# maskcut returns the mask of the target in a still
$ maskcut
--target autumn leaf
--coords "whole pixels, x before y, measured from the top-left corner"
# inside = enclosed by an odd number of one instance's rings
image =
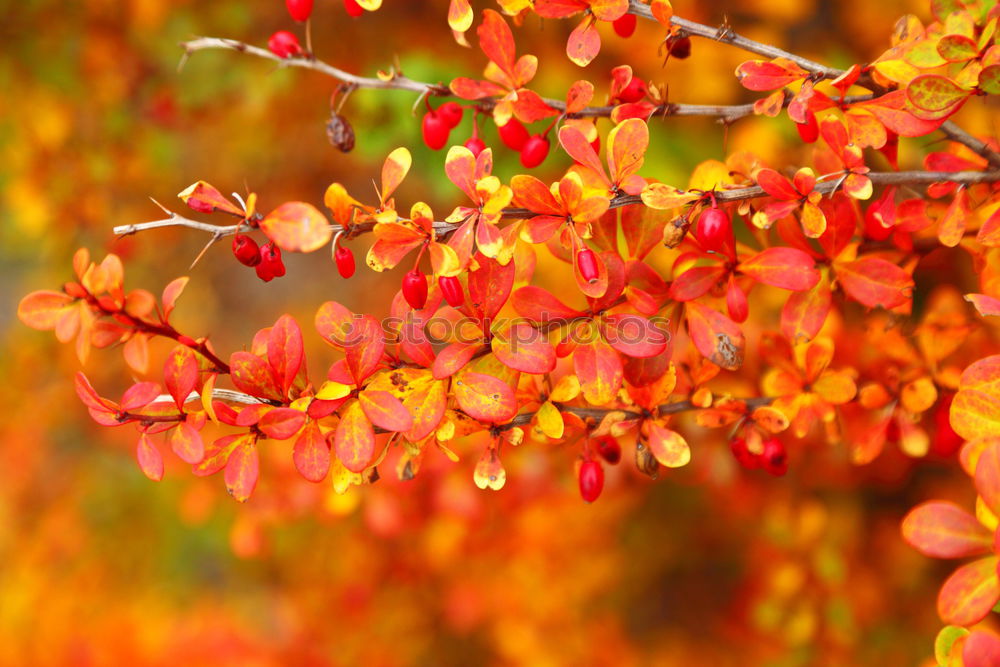
[[[271,211],[259,224],[261,230],[278,246],[283,250],[295,252],[312,252],[324,246],[331,239],[332,231],[328,221],[324,215],[311,204],[303,202],[288,202]]]
[[[228,491],[235,500],[242,503],[249,499],[257,485],[259,473],[259,459],[256,441],[252,439],[235,447],[230,454],[224,470],[224,480]]]
[[[490,423],[503,423],[513,418],[517,412],[517,401],[513,391],[506,383],[495,377],[476,372],[465,372],[456,377],[453,382],[454,395],[461,409],[470,416],[480,421]]]
[[[296,468],[303,478],[312,482],[321,482],[328,475],[331,459],[330,445],[327,439],[322,433],[316,423],[312,422],[301,431],[293,446],[293,461]]]
[[[1000,585],[997,578],[997,567],[1000,558],[993,556],[974,561],[959,568],[946,580],[939,593],[937,607],[940,618],[946,623],[956,625],[967,626],[977,623],[985,617],[1000,598]]]
[[[851,298],[868,307],[881,307],[889,309],[908,303],[914,285],[913,280],[907,272],[898,266],[878,257],[866,257],[850,262],[838,262],[834,265],[839,283]]]
[[[361,472],[368,466],[375,456],[375,437],[371,422],[365,414],[358,400],[351,400],[344,408],[341,413],[341,418],[335,431],[334,446],[337,457],[342,464],[351,472]]]
[[[960,558],[985,554],[991,551],[994,536],[972,515],[953,503],[941,501],[933,501],[922,504],[911,510],[902,523],[902,533],[905,540],[920,552],[928,556],[939,558]]]

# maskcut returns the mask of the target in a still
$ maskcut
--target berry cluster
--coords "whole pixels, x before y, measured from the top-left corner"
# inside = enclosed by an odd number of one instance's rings
[[[250,236],[243,234],[237,234],[233,236],[232,251],[237,260],[243,265],[254,268],[258,277],[265,282],[285,275],[286,271],[283,261],[280,248],[271,241],[260,247]]]

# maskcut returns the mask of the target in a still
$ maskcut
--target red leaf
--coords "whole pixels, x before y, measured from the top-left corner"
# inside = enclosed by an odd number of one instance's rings
[[[971,514],[954,503],[939,501],[925,502],[911,510],[902,523],[902,533],[905,540],[924,555],[939,558],[961,558],[989,553],[992,549],[993,535]]]
[[[477,317],[484,320],[490,320],[497,314],[506,302],[511,292],[515,275],[515,266],[513,261],[506,265],[502,265],[494,259],[488,258],[478,252],[475,259],[479,265],[478,269],[469,273],[468,282],[470,301],[463,309],[470,308]]]
[[[836,262],[835,267],[838,280],[844,290],[851,298],[868,307],[883,307],[889,309],[905,304],[909,301],[914,284],[909,274],[898,266],[878,257],[865,257],[852,262]]]
[[[359,385],[376,370],[381,362],[385,344],[383,332],[380,323],[373,317],[369,315],[364,315],[353,320],[353,330],[345,337],[348,343],[344,350],[347,363],[355,380],[355,383]]]
[[[235,500],[242,503],[249,499],[257,485],[259,473],[259,461],[257,447],[254,439],[239,445],[231,453],[225,466],[224,475],[224,480],[228,491]]]
[[[122,396],[120,407],[122,410],[129,411],[144,407],[153,401],[160,394],[160,387],[157,383],[151,382],[140,382],[132,385]]]
[[[154,481],[161,481],[164,473],[164,463],[161,454],[145,433],[141,433],[139,437],[136,454],[139,465],[144,474],[150,479]]]
[[[790,341],[794,343],[806,342],[812,339],[818,334],[826,320],[832,304],[832,294],[827,281],[822,281],[810,290],[793,293],[786,302],[781,313],[781,332]]]
[[[190,423],[186,421],[180,423],[171,431],[170,438],[171,447],[175,454],[184,462],[193,465],[200,463],[205,456],[205,447],[200,432]]]
[[[457,376],[453,383],[453,391],[458,404],[465,413],[481,422],[494,423],[503,423],[513,418],[517,412],[517,402],[514,392],[508,384],[495,377],[479,373],[468,372]]]
[[[492,351],[499,361],[509,368],[527,373],[538,374],[548,373],[555,369],[556,361],[555,351],[542,331],[526,323],[517,323],[504,332],[498,333],[491,341]]]
[[[615,350],[632,357],[646,358],[662,354],[667,347],[667,334],[643,316],[625,313],[615,313],[604,317],[602,322],[601,331],[604,338]]]
[[[192,209],[204,213],[211,213],[215,211],[220,211],[241,218],[245,215],[244,211],[225,199],[219,190],[204,181],[198,181],[177,195]]]
[[[939,593],[937,607],[940,618],[947,624],[967,626],[977,623],[987,615],[1000,597],[1000,588],[997,577],[998,558],[994,556],[978,560],[960,567],[946,580]]]
[[[386,431],[399,432],[407,431],[413,427],[413,418],[398,398],[387,391],[369,389],[359,394],[359,402],[365,414],[374,425]]]
[[[564,304],[556,297],[543,288],[535,286],[527,286],[518,289],[513,295],[512,304],[516,312],[524,317],[540,323],[546,323],[558,320],[567,320],[583,315],[582,311],[575,310]]]
[[[738,271],[763,284],[794,291],[802,291],[810,289],[819,282],[820,276],[812,258],[804,251],[788,247],[771,247],[740,263]]]
[[[785,58],[776,58],[771,61],[755,60],[742,63],[736,70],[736,75],[743,86],[750,90],[759,91],[767,91],[783,87],[807,77],[810,73]]]
[[[197,383],[199,370],[198,363],[193,351],[185,346],[179,345],[174,347],[164,364],[164,383],[167,390],[174,399],[178,409],[182,410],[187,398],[194,389]]]
[[[697,266],[687,270],[676,277],[670,286],[670,298],[682,302],[694,300],[702,296],[712,289],[727,272],[723,266],[713,265],[711,266]]]
[[[1000,444],[993,442],[984,448],[979,457],[976,465],[974,478],[976,490],[986,505],[994,514],[1000,514]]]
[[[195,476],[206,476],[214,474],[225,467],[232,453],[237,447],[241,447],[253,442],[254,435],[244,433],[225,436],[217,439],[205,447],[205,455],[201,461],[191,469]]]
[[[788,201],[798,201],[803,195],[796,190],[790,180],[771,168],[760,168],[754,175],[757,182],[768,194],[778,199]]]
[[[444,379],[458,372],[475,356],[478,351],[485,349],[484,345],[480,343],[469,344],[458,342],[449,345],[441,350],[435,359],[432,367],[433,377],[437,379]]]
[[[276,408],[265,413],[257,425],[263,433],[277,440],[286,440],[294,436],[302,427],[307,419],[305,413],[291,408]]]
[[[585,16],[582,22],[575,27],[569,36],[566,47],[566,52],[570,61],[581,67],[586,67],[600,53],[601,43],[600,36],[591,16]]]
[[[293,461],[298,472],[307,480],[313,482],[321,482],[327,476],[331,461],[331,455],[329,441],[323,435],[315,422],[311,422],[307,427],[303,429],[295,442],[293,449]]]
[[[965,300],[973,304],[981,316],[1000,316],[1000,299],[983,294],[977,294],[973,293],[964,295]]]
[[[480,47],[487,57],[511,77],[515,61],[515,45],[511,30],[500,14],[490,8],[483,11],[483,21],[477,29]]]
[[[301,330],[297,322],[289,314],[284,314],[272,326],[268,336],[267,349],[268,362],[283,393],[286,397],[303,363],[303,340]]]
[[[988,631],[975,630],[966,639],[963,646],[961,659],[963,667],[994,667],[1000,664],[1000,638]]]
[[[350,472],[361,472],[368,466],[375,456],[375,435],[371,424],[357,400],[348,403],[341,415],[341,419],[337,426],[334,441],[335,450],[338,458]]]

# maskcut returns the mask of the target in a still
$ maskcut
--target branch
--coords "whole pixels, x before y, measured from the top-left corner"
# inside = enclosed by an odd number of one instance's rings
[[[890,172],[873,172],[866,174],[875,185],[916,185],[940,182],[950,182],[967,185],[1000,182],[1000,170],[982,172],[974,171],[950,172],[912,171]],[[157,228],[174,226],[185,227],[207,232],[219,238],[235,233],[241,225],[214,225],[191,220],[170,211],[170,217],[161,220],[117,226],[112,229],[115,234],[124,235]],[[732,202],[769,196],[759,185],[715,192],[716,199],[721,202]],[[824,195],[834,192],[840,184],[838,179],[832,178],[841,175],[836,173],[819,177],[816,191]],[[609,208],[617,208],[642,203],[641,197],[636,195],[619,195],[609,200]],[[533,217],[537,214],[525,208],[507,208],[502,211],[503,218],[522,219]],[[445,234],[455,230],[463,222],[434,221],[433,226],[436,233]],[[351,236],[371,231],[375,227],[375,222],[364,222],[351,225]],[[335,233],[347,230],[338,224],[329,225]]]
[[[772,59],[780,57],[790,60],[806,70],[826,79],[833,79],[841,75],[844,71],[821,64],[773,46],[752,40],[739,35],[727,26],[717,28],[701,24],[673,15],[670,20],[672,24],[677,25],[687,34],[705,38],[732,45],[743,50]],[[629,12],[644,18],[655,20],[649,5],[643,3],[638,0],[630,0]]]
[[[952,121],[947,121],[938,128],[953,141],[963,144],[988,161],[994,167],[1000,168],[1000,153],[993,150],[987,144],[968,133]]]

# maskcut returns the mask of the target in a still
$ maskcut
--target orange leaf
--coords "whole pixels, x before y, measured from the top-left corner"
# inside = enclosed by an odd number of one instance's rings
[[[981,559],[960,567],[946,580],[939,593],[937,607],[939,616],[945,623],[964,626],[975,624],[986,616],[1000,597],[1000,585],[998,585],[997,572],[998,557],[994,556]]]
[[[370,463],[373,459],[375,454],[375,437],[371,423],[357,400],[353,400],[348,403],[341,413],[341,418],[335,431],[334,444],[337,457],[350,472],[362,472]]]
[[[647,422],[649,431],[648,438],[648,446],[656,459],[661,465],[672,468],[683,467],[689,463],[691,456],[689,445],[681,435],[674,431],[663,427],[654,421]]]
[[[266,435],[277,440],[288,440],[300,431],[306,420],[306,414],[291,408],[276,408],[265,413],[256,426]]]
[[[624,374],[622,360],[618,353],[601,339],[599,338],[590,343],[579,345],[573,353],[574,370],[579,379],[584,398],[593,405],[605,405],[615,399],[622,385]]]
[[[192,350],[186,346],[178,345],[171,352],[165,361],[163,373],[166,389],[170,393],[179,409],[183,409],[184,404],[197,383],[199,370],[197,360]]]
[[[961,558],[980,555],[991,551],[993,536],[974,516],[954,503],[941,501],[932,501],[921,504],[909,512],[902,522],[902,535],[905,540],[924,555],[939,558]]]
[[[268,362],[285,397],[303,365],[303,339],[300,327],[292,315],[284,314],[275,323],[271,328],[268,336],[267,349]]]
[[[591,144],[580,130],[574,126],[566,125],[559,130],[559,140],[564,149],[573,159],[594,172],[609,187],[611,184],[604,170],[602,162]]]
[[[909,274],[898,266],[878,257],[866,257],[852,262],[835,262],[837,278],[844,290],[851,298],[868,307],[883,307],[889,309],[908,303],[914,283]]]
[[[270,212],[260,223],[261,230],[277,245],[283,250],[297,252],[312,252],[323,246],[330,240],[332,233],[328,220],[321,212],[309,203],[301,202],[287,202]]]
[[[549,189],[545,184],[534,176],[523,174],[517,174],[511,180],[511,186],[513,193],[513,201],[516,206],[524,208],[536,214],[549,215],[562,215],[564,211]]]
[[[257,484],[259,473],[259,458],[255,439],[236,447],[231,453],[225,466],[224,479],[228,491],[235,500],[242,503],[247,501],[252,494]]]
[[[172,281],[164,288],[161,299],[163,315],[164,320],[168,319],[175,306],[176,302],[189,280],[187,276],[176,279]]]
[[[967,201],[966,189],[959,188],[945,213],[939,220],[938,237],[941,244],[947,247],[954,247],[961,241],[965,232],[969,211]]]
[[[239,390],[256,397],[278,401],[282,401],[282,395],[275,382],[269,367],[263,359],[249,352],[243,351],[234,352],[230,359],[231,375],[232,382]]]
[[[470,416],[482,422],[495,423],[503,423],[513,418],[517,412],[517,402],[514,392],[508,384],[493,376],[472,372],[467,372],[455,377],[453,385],[454,395],[461,409]]]
[[[574,29],[569,36],[566,47],[567,56],[571,61],[581,67],[586,67],[600,53],[601,43],[600,35],[591,16],[586,16]]]
[[[793,291],[809,290],[819,282],[820,275],[811,256],[802,250],[789,247],[771,247],[740,263],[738,270],[760,283]]]
[[[973,293],[964,295],[965,300],[973,304],[981,316],[1000,316],[1000,299],[984,294],[977,294]]]
[[[491,341],[493,353],[504,365],[515,370],[535,374],[550,373],[556,366],[556,355],[554,349],[547,340],[544,333],[527,323],[517,323],[504,332],[498,333]]]
[[[220,191],[204,181],[198,181],[179,193],[178,197],[193,210],[204,213],[211,213],[215,211],[219,211],[242,218],[245,214],[243,210],[226,200]]]
[[[791,61],[784,58],[776,58],[771,61],[755,60],[742,63],[736,70],[736,75],[743,86],[750,90],[759,91],[767,91],[783,87],[807,77],[810,73]]]
[[[785,303],[781,313],[781,332],[793,345],[811,340],[818,334],[826,320],[832,304],[832,295],[828,282],[824,279],[809,290],[792,294]]]
[[[569,91],[567,92],[566,113],[576,113],[587,107],[593,98],[594,92],[594,87],[592,83],[586,80],[578,80],[571,85]]]
[[[515,61],[515,45],[511,30],[500,14],[490,8],[483,11],[483,21],[477,29],[480,47],[486,56],[512,78]]]
[[[613,182],[619,184],[642,167],[649,142],[648,126],[644,121],[637,118],[630,118],[621,122],[609,132],[607,139],[608,143],[607,158],[610,175]]]
[[[447,391],[445,382],[439,380],[418,382],[414,390],[402,402],[413,419],[413,427],[403,435],[412,442],[419,441],[431,434],[438,426],[445,413],[447,402]]]
[[[700,195],[680,190],[672,186],[661,183],[649,183],[641,192],[641,198],[644,204],[652,209],[664,210],[677,208],[698,199]]]
[[[75,300],[63,292],[47,291],[34,291],[20,300],[18,307],[18,317],[25,325],[38,330],[53,330],[64,313],[64,309]]]
[[[412,164],[412,158],[410,152],[404,147],[399,147],[392,151],[387,157],[383,165],[381,173],[381,201],[386,203],[405,177]]]
[[[685,303],[685,311],[689,334],[699,352],[715,364],[727,370],[738,370],[743,362],[745,343],[742,331],[738,325],[720,313],[695,301]]]

